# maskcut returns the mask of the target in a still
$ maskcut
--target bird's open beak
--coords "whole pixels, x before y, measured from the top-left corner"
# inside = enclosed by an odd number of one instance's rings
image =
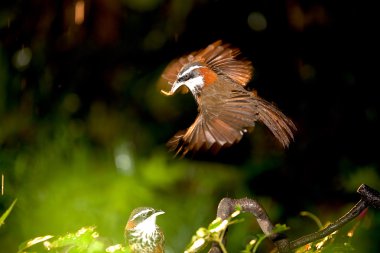
[[[161,89],[161,93],[167,96],[170,96],[174,94],[177,90],[177,89],[183,85],[183,83],[174,82],[170,91],[169,92],[162,90]]]

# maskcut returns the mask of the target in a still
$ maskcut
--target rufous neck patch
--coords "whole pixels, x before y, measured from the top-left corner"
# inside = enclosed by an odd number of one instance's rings
[[[132,229],[136,226],[136,223],[133,221],[128,221],[126,225],[126,229],[129,229],[127,230]]]
[[[205,86],[206,86],[215,82],[217,78],[217,74],[212,70],[210,68],[204,67],[202,67],[198,69],[200,73],[203,77]]]

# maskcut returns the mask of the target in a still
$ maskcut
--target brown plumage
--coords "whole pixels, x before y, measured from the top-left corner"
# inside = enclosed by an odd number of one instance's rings
[[[246,90],[245,87],[252,77],[253,68],[250,61],[237,59],[240,53],[240,49],[232,48],[227,44],[217,41],[206,48],[174,61],[168,66],[162,75],[172,86],[169,92],[161,91],[167,95],[173,95],[179,87],[185,85],[193,94],[198,105],[199,114],[192,125],[186,131],[180,131],[168,141],[169,148],[179,154],[185,155],[189,152],[196,152],[200,150],[209,150],[216,152],[224,147],[228,147],[240,141],[246,131],[254,126],[256,121],[264,123],[284,147],[288,146],[293,137],[293,132],[296,128],[292,121],[288,118],[272,104],[257,96],[255,92]]]

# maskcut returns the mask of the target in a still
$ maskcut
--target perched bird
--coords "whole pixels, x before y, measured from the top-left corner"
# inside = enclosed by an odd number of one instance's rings
[[[198,115],[193,124],[186,130],[177,132],[168,142],[169,149],[183,156],[190,152],[194,153],[200,150],[210,150],[216,153],[223,147],[228,147],[240,141],[244,134],[255,126],[256,121],[264,123],[285,148],[293,138],[293,132],[296,128],[293,122],[271,103],[259,97],[255,91],[249,91],[245,87],[252,77],[253,69],[251,62],[240,58],[240,50],[220,41],[216,41],[204,49],[195,52],[171,62],[164,71],[162,76],[171,86],[170,91],[160,91],[166,95],[171,96],[180,88],[186,88],[185,91],[191,91],[198,105]]]
[[[163,233],[160,228],[156,224],[156,217],[164,213],[163,211],[154,209],[149,207],[140,207],[133,210],[129,218],[125,228],[125,235],[128,243],[133,253],[164,253],[164,237]]]

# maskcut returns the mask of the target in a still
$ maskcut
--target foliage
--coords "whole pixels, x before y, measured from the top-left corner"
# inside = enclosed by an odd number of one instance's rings
[[[241,217],[241,211],[238,207],[237,210],[230,215],[227,219],[223,220],[221,218],[217,218],[209,224],[207,228],[202,227],[197,230],[195,236],[194,234],[191,241],[184,253],[193,253],[200,252],[213,242],[218,244],[223,253],[227,253],[227,249],[224,245],[223,240],[225,233],[230,225],[238,223],[244,221]],[[253,241],[252,239],[242,252],[247,253],[252,252],[256,252],[259,246],[263,240],[269,237],[269,235],[259,234]],[[273,233],[279,233],[285,231],[289,229],[286,225],[277,224],[273,230]]]
[[[270,236],[270,234],[267,235],[263,234],[258,234],[255,239],[251,240],[246,246],[246,248],[241,252],[244,253],[256,253],[259,247],[259,246],[264,240]],[[273,233],[281,233],[289,229],[285,224],[276,224],[272,232]]]
[[[55,236],[49,235],[37,237],[33,239],[27,241],[20,245],[18,253],[31,253],[37,252],[41,253],[45,252],[68,253],[99,253],[103,252],[112,253],[128,253],[131,251],[124,246],[120,244],[113,245],[109,245],[106,240],[102,240],[99,234],[94,227],[83,227],[74,233],[68,233],[62,236]]]
[[[122,244],[109,244],[111,240],[101,237],[93,225],[88,227],[83,227],[74,233],[69,233],[59,236],[46,235],[37,237],[22,243],[19,247],[18,253],[42,253],[46,252],[69,253],[100,253],[104,252],[111,253],[130,253],[129,247]],[[241,211],[238,209],[225,220],[218,218],[211,222],[207,228],[202,227],[197,230],[195,235],[193,235],[191,242],[186,248],[185,253],[194,253],[201,252],[212,243],[217,243],[221,249],[223,253],[228,253],[223,243],[223,238],[227,229],[229,226],[244,221],[241,217]],[[320,240],[313,242],[301,247],[294,252],[299,253],[327,253],[338,252],[345,253],[354,252],[355,250],[351,244],[351,240],[355,232],[359,225],[358,221],[343,237],[340,231],[337,231]],[[242,253],[254,253],[258,252],[259,247],[263,241],[271,235],[258,234],[255,238],[248,243]],[[271,233],[282,233],[290,228],[283,224],[277,224]],[[318,224],[320,223],[319,219],[314,215],[308,212],[302,212],[302,215],[309,217],[314,220]],[[320,229],[330,224],[328,223]]]
[[[219,198],[215,198],[215,193],[222,191],[232,192],[240,190],[239,182],[242,174],[232,166],[214,163],[194,162],[185,160],[173,162],[166,149],[158,148],[148,156],[135,155],[138,151],[136,145],[124,136],[119,136],[120,142],[113,144],[107,144],[106,148],[96,144],[85,135],[79,122],[73,120],[68,122],[56,122],[58,125],[48,126],[40,122],[35,133],[35,140],[14,152],[9,149],[0,153],[1,166],[9,168],[5,174],[5,194],[0,200],[5,202],[6,199],[17,195],[18,199],[16,207],[0,230],[0,244],[8,252],[15,252],[19,243],[37,235],[52,234],[62,234],[68,231],[72,231],[81,226],[86,226],[95,224],[100,233],[117,241],[121,241],[123,227],[131,210],[137,206],[145,205],[163,209],[170,219],[160,218],[159,223],[168,239],[166,244],[176,252],[183,248],[195,227],[212,214]],[[173,222],[179,226],[172,226]]]
[[[240,210],[237,210],[224,220],[218,218],[211,222],[207,228],[202,227],[197,230],[186,250],[185,253],[192,253],[203,252],[204,249],[212,243],[217,243],[223,253],[227,253],[227,249],[223,243],[223,238],[228,227],[233,224],[243,221]],[[334,252],[347,253],[355,251],[355,250],[351,243],[354,234],[360,223],[360,221],[346,232],[338,230],[322,239],[308,244],[299,248],[294,252],[298,253],[330,253]],[[267,235],[260,233],[246,245],[245,249],[240,252],[243,253],[254,253],[258,252],[260,246],[264,240],[268,238],[270,234]],[[313,220],[322,229],[330,224],[326,223],[323,227],[318,217],[311,213],[305,211],[300,214],[306,216]],[[272,232],[273,233],[282,233],[290,229],[286,224],[276,224]]]
[[[235,212],[230,215],[227,219],[223,220],[221,218],[217,218],[209,224],[207,228],[202,227],[197,230],[195,235],[192,238],[191,242],[185,251],[185,253],[192,253],[199,252],[212,242],[216,242],[222,250],[223,252],[227,252],[224,246],[223,242],[223,238],[228,226],[243,221],[239,218],[240,210],[236,210]]]

